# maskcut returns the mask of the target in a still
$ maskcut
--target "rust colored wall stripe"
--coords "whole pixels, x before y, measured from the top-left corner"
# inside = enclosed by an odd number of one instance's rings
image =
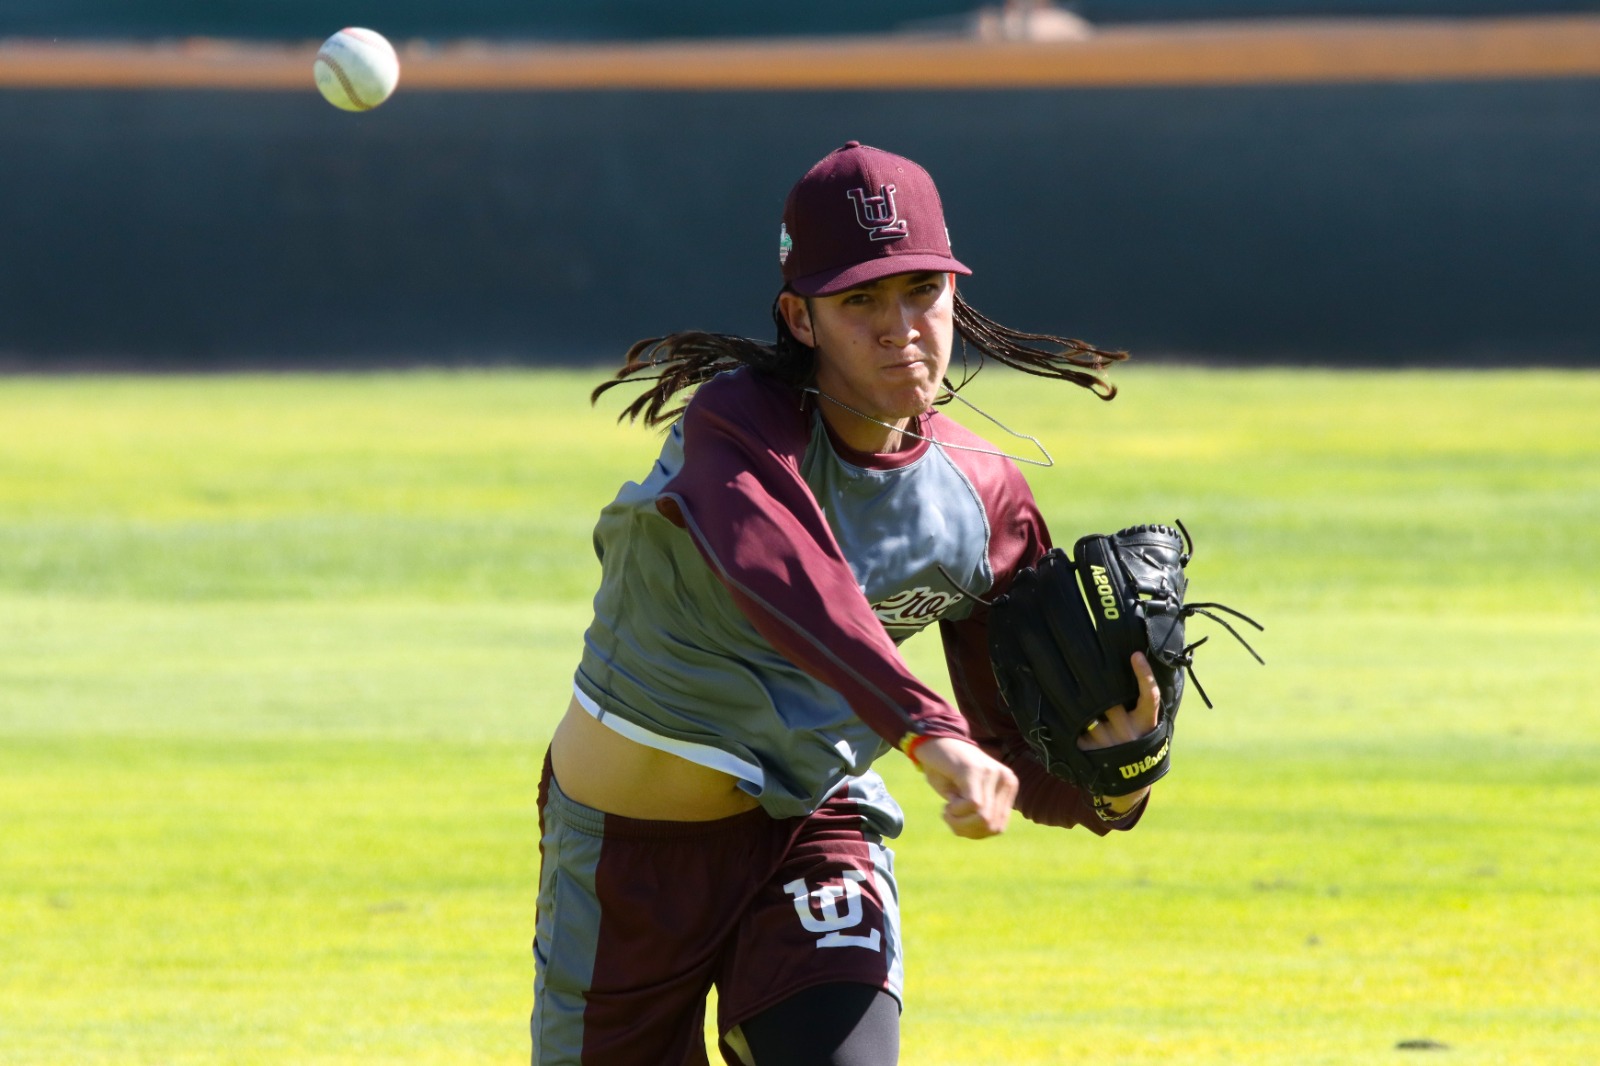
[[[726,90],[1117,87],[1566,78],[1600,76],[1600,17],[1546,17],[1516,19],[1219,23],[1106,29],[1079,43],[1016,43],[916,38],[872,38],[651,43],[583,46],[402,45],[402,89],[554,91],[576,89]],[[275,91],[309,90],[316,44],[265,46],[203,40],[170,45],[52,45],[22,41],[0,42],[0,88],[182,88]]]

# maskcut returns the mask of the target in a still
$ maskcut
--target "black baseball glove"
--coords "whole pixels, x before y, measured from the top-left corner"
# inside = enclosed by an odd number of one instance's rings
[[[1036,566],[1020,571],[1009,591],[992,605],[989,628],[991,661],[1004,700],[1026,739],[1048,771],[1099,796],[1124,796],[1148,785],[1168,773],[1175,717],[1182,697],[1186,672],[1208,707],[1212,704],[1193,676],[1193,653],[1208,638],[1185,644],[1185,620],[1197,613],[1221,623],[1260,661],[1253,648],[1212,609],[1225,611],[1261,629],[1253,619],[1217,603],[1185,603],[1192,544],[1180,522],[1178,531],[1163,525],[1139,525],[1111,535],[1089,535],[1077,540],[1071,558],[1060,548],[1049,551]],[[1162,691],[1157,729],[1136,741],[1092,751],[1078,749],[1078,736],[1113,706],[1135,707],[1140,692],[1129,658],[1144,651]]]

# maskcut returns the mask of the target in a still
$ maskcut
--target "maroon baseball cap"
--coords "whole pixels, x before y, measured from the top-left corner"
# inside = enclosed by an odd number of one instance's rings
[[[803,296],[828,295],[893,274],[930,271],[970,274],[971,270],[953,257],[938,191],[925,169],[909,159],[851,140],[816,163],[789,192],[784,211],[779,254],[784,282]]]

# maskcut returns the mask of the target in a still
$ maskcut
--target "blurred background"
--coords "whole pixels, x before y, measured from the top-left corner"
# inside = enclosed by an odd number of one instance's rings
[[[957,254],[976,269],[966,293],[994,318],[1160,359],[1422,365],[1587,364],[1600,359],[1600,182],[1600,0],[1083,0],[1076,4],[817,0],[805,5],[619,0],[202,4],[199,0],[0,0],[0,366],[12,369],[590,363],[617,359],[636,338],[692,327],[767,337],[783,194],[811,162],[851,138],[918,159],[942,186]],[[315,93],[310,67],[318,42],[345,24],[386,33],[402,52],[400,90],[371,114],[338,113]]]

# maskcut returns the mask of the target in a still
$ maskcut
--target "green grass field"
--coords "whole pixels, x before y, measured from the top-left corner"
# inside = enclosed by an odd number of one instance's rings
[[[524,1063],[537,854],[533,795],[544,744],[565,699],[596,574],[588,536],[596,510],[654,457],[655,435],[586,405],[594,374],[480,372],[310,376],[0,379],[0,1063]],[[1600,711],[1590,683],[1600,634],[1600,373],[1219,372],[1129,366],[1115,403],[990,370],[969,393],[1006,422],[1041,436],[1060,464],[1028,473],[1059,537],[1181,516],[1197,538],[1191,588],[1264,620],[1261,669],[1220,632],[1199,662],[1216,710],[1186,702],[1174,770],[1139,830],[1107,839],[1016,823],[1004,837],[974,844],[943,831],[936,799],[897,756],[883,766],[912,822],[897,848],[909,958],[903,1062],[920,1066],[1055,1064],[1575,1064],[1600,1060],[1600,872],[1594,863]],[[934,640],[908,645],[917,668],[943,686]]]

